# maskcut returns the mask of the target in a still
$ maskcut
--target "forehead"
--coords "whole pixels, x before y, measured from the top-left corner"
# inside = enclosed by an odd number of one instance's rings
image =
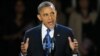
[[[51,6],[47,7],[43,7],[40,11],[40,13],[48,13],[56,11],[54,10],[56,9]]]

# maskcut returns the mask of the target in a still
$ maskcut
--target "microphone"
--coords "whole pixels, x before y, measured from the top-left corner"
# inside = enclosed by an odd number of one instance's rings
[[[56,41],[55,37],[53,37],[51,43],[51,55],[49,56],[54,56],[55,50],[56,45],[55,47],[55,41]]]
[[[51,43],[51,50],[54,50],[55,46],[55,37],[53,37]]]
[[[46,48],[46,43],[43,43],[43,50],[47,49]]]

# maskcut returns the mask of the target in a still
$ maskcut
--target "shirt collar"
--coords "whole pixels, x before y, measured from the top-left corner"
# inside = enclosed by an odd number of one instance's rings
[[[43,23],[42,25],[42,31],[46,31],[47,29],[47,28]]]
[[[42,25],[42,30],[45,31],[47,30],[47,28],[43,23]],[[49,30],[52,30],[50,31],[54,30],[54,28]]]

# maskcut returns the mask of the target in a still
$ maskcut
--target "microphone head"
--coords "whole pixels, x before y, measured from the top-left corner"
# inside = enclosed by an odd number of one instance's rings
[[[46,48],[46,43],[43,43],[43,50],[47,49]]]
[[[53,37],[52,40],[51,45],[51,49],[54,50],[55,42],[55,37]]]

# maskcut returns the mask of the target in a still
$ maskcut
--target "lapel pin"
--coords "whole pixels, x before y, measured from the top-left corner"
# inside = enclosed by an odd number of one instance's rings
[[[60,34],[57,34],[57,36],[60,36]]]

